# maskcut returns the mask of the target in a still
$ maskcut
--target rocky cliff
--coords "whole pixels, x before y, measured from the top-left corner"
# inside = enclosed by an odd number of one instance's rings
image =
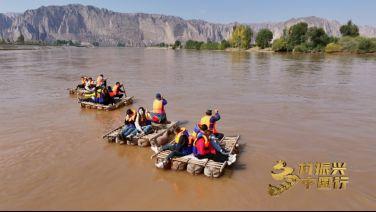
[[[43,7],[33,10],[28,10],[21,14],[0,14],[0,37],[7,39],[14,40],[22,33],[26,40],[38,40],[51,41],[59,39],[70,40],[78,40],[84,42],[98,42],[104,46],[112,46],[122,42],[127,46],[147,46],[160,43],[172,43],[176,40],[185,41],[189,39],[203,41],[220,41],[223,39],[228,39],[232,31],[233,27],[236,23],[226,24],[211,23],[200,20],[185,20],[179,17],[153,14],[133,13],[119,13],[94,7],[74,4],[65,6],[51,6]],[[336,21],[328,20],[316,17],[293,18],[285,22],[271,23],[255,23],[249,24],[255,32],[262,28],[268,28],[273,31],[275,38],[279,37],[283,34],[283,29],[301,21],[305,21],[311,26],[323,27],[328,34],[338,36],[339,34],[340,23]],[[365,26],[360,28],[360,33],[364,36],[371,36],[376,37],[376,27]]]

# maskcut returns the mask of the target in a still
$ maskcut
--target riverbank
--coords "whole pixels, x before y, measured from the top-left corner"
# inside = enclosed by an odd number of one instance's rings
[[[16,45],[4,44],[0,44],[0,50],[31,50],[49,49],[51,48],[51,46],[47,46],[33,45]]]
[[[207,51],[226,52],[246,52],[271,53],[284,54],[288,53],[293,54],[314,55],[361,55],[372,56],[376,56],[376,52],[370,53],[349,52],[344,51],[340,52],[334,52],[330,53],[324,52],[285,52],[273,51],[272,48],[268,48],[262,49],[258,47],[253,47],[249,49],[233,48],[227,48],[223,50],[210,50],[206,49],[204,50],[188,49],[186,50],[199,51]],[[157,49],[170,50],[168,49],[174,50],[173,48],[169,47],[146,47],[146,49]],[[184,48],[180,48],[182,49],[174,49],[177,50],[186,49]]]

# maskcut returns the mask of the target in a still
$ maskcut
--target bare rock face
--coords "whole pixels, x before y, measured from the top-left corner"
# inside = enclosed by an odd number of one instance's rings
[[[185,20],[179,17],[162,15],[137,13],[119,13],[90,6],[86,6],[75,4],[64,6],[53,6],[41,7],[35,10],[28,10],[21,14],[0,14],[0,37],[5,39],[16,40],[18,36],[22,33],[26,40],[34,40],[53,41],[58,39],[67,40],[75,40],[90,43],[97,42],[103,46],[114,46],[120,43],[130,46],[148,46],[161,43],[173,43],[177,40],[184,42],[190,39],[201,41],[219,41],[229,38],[236,23],[228,24],[217,24],[199,20]],[[309,26],[313,26],[322,27],[329,35],[340,36],[339,30],[341,23],[316,17],[307,17],[305,18],[295,18],[285,22],[271,23],[259,23],[249,24],[256,34],[261,28],[269,28],[273,33],[275,38],[280,37],[283,33],[283,29],[297,23],[302,21],[307,22]],[[376,37],[376,27],[366,26],[360,28],[360,35],[371,37]]]

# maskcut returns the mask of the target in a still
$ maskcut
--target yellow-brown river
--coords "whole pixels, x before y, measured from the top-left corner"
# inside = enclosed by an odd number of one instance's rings
[[[134,48],[54,48],[31,51],[0,51],[0,209],[43,209],[92,210],[163,209],[235,209],[293,209],[344,209],[376,209],[376,56],[308,55],[171,50]],[[112,85],[116,81],[123,81],[129,94],[137,97],[132,107],[144,106],[150,109],[155,92],[161,92],[168,101],[167,112],[170,120],[188,121],[187,127],[191,129],[207,108],[218,108],[222,116],[217,128],[228,135],[240,134],[241,152],[236,163],[219,179],[211,179],[204,176],[192,176],[185,172],[162,171],[155,168],[151,149],[110,144],[102,140],[102,135],[123,122],[126,107],[110,112],[81,109],[76,98],[69,96],[66,89],[77,84],[81,75],[95,76],[104,73]],[[277,160],[284,160],[298,172],[300,162],[346,162],[349,181],[346,190],[321,190],[314,186],[308,190],[300,183],[277,197],[270,197],[267,190],[269,184],[277,185],[281,183],[272,179],[270,173]]]

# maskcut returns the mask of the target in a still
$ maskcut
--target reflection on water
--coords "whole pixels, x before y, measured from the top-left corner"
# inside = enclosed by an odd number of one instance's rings
[[[0,52],[1,87],[0,106],[0,177],[2,181],[0,192],[0,209],[216,209],[375,209],[375,184],[371,181],[376,176],[375,167],[376,116],[375,112],[376,98],[376,60],[374,56],[350,56],[199,51],[180,51],[133,48],[99,48],[93,49],[75,48]],[[150,109],[155,92],[161,92],[168,100],[167,112],[170,119],[188,121],[186,127],[191,128],[208,108],[218,108],[223,116],[217,127],[228,135],[240,133],[242,146],[238,161],[220,180],[154,169],[153,161],[149,159],[152,152],[147,149],[107,144],[100,138],[104,133],[122,123],[126,108],[110,112],[80,109],[76,99],[67,94],[66,88],[74,86],[81,75],[95,76],[101,73],[108,77],[111,84],[118,80],[124,82],[128,93],[137,97],[133,107],[144,106]],[[280,158],[291,164],[307,161],[343,161],[348,163],[350,180],[349,189],[343,192],[306,191],[298,186],[277,199],[269,197],[266,190],[268,184],[273,182],[269,174],[274,162]]]

